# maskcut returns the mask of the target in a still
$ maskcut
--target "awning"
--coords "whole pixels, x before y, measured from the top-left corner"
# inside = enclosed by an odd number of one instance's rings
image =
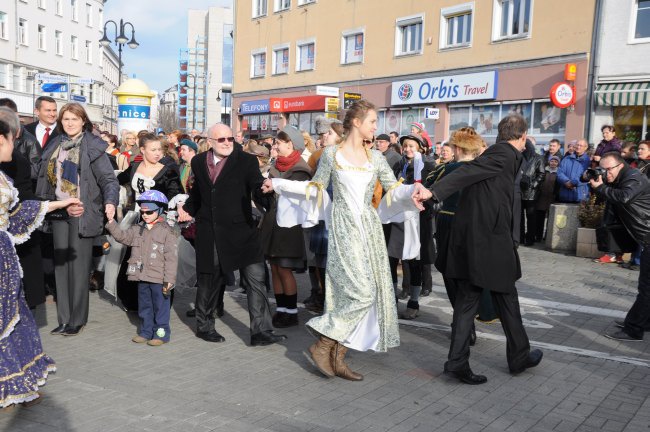
[[[603,106],[641,106],[650,105],[650,82],[639,82],[635,83],[622,83],[598,84],[595,92],[596,98],[596,105]]]

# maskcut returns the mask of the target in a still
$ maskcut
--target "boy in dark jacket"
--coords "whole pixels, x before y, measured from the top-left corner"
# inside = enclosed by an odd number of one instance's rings
[[[140,207],[141,221],[125,230],[121,229],[113,219],[105,226],[115,240],[133,248],[128,263],[127,275],[129,280],[138,281],[138,314],[141,319],[141,327],[139,333],[131,339],[136,343],[146,343],[151,346],[159,346],[170,341],[170,303],[169,294],[175,283],[177,268],[177,236],[165,221],[163,214],[168,202],[164,194],[154,189],[141,194],[137,201]]]

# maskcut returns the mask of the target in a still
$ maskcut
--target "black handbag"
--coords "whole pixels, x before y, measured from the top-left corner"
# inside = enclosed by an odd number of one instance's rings
[[[612,224],[596,228],[596,238],[598,250],[603,252],[620,254],[623,253],[631,253],[636,251],[638,247],[638,244],[628,232],[626,228],[621,224]]]

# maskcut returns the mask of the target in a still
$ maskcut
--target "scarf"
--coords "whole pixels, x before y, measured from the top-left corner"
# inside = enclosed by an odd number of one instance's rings
[[[208,172],[211,182],[214,183],[218,177],[224,166],[227,161],[228,157],[224,157],[217,163],[215,163],[214,155],[214,151],[210,151],[206,158]]]
[[[285,172],[292,168],[301,158],[301,154],[297,151],[293,150],[295,151],[288,156],[278,156],[275,163],[276,168],[281,172]]]
[[[59,185],[62,192],[68,193],[71,197],[77,197],[77,192],[79,180],[79,173],[80,147],[84,134],[82,133],[75,138],[71,138],[66,135],[63,136],[60,145],[53,153],[48,163],[47,173],[50,184],[56,188],[57,184],[57,177],[60,177],[61,184]],[[59,163],[59,157],[62,150],[67,152],[64,160]]]

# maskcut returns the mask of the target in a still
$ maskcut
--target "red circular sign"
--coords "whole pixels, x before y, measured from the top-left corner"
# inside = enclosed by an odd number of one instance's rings
[[[564,82],[558,82],[551,88],[550,95],[551,100],[556,107],[562,108],[566,108],[573,104],[575,99],[575,92],[574,88],[570,85]]]

